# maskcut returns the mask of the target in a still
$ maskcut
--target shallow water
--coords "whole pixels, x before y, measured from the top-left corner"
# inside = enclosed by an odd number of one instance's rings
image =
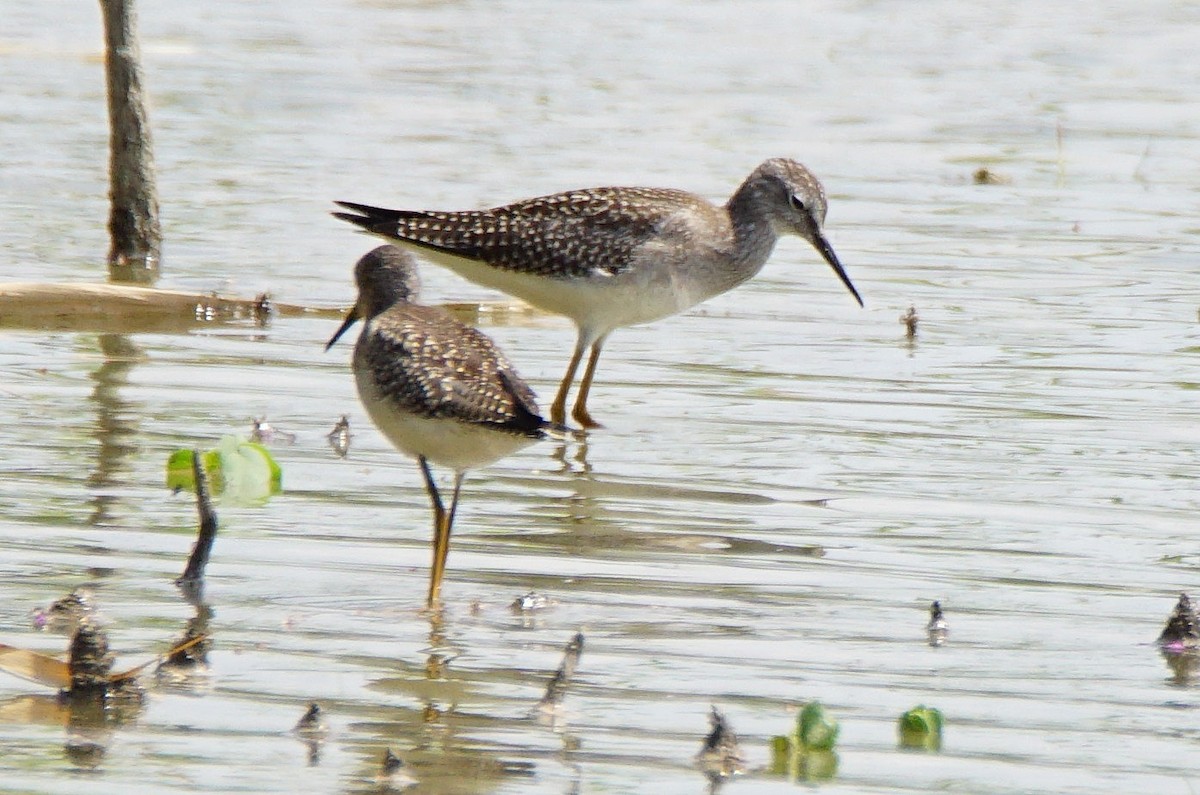
[[[686,187],[720,200],[765,156],[797,156],[823,178],[832,202],[826,230],[868,304],[861,311],[804,243],[787,239],[758,279],[683,316],[612,336],[591,405],[607,427],[581,443],[542,443],[469,477],[451,554],[442,625],[422,614],[431,520],[417,470],[369,427],[348,371],[349,345],[321,351],[337,321],[317,316],[199,326],[182,335],[0,330],[0,402],[9,418],[0,479],[0,641],[59,654],[67,638],[32,630],[28,613],[82,583],[95,583],[114,646],[131,665],[161,651],[195,613],[173,587],[196,532],[193,501],[163,488],[165,458],[178,447],[209,446],[264,415],[297,441],[272,448],[284,471],[284,493],[261,506],[218,505],[221,524],[207,583],[214,645],[206,682],[156,691],[135,723],[114,729],[94,770],[63,751],[73,735],[56,722],[0,721],[2,790],[35,792],[368,791],[386,746],[404,757],[426,792],[707,792],[708,782],[691,766],[715,703],[740,735],[750,771],[726,791],[776,793],[785,787],[766,772],[768,739],[791,728],[797,704],[818,697],[842,722],[838,776],[821,788],[841,792],[1191,792],[1200,690],[1168,669],[1153,644],[1178,593],[1197,586],[1195,374],[1200,341],[1194,285],[1200,176],[1195,6],[1107,2],[1070,12],[1023,1],[1000,9],[954,3],[628,3],[370,3],[143,4],[141,23],[167,242],[162,288],[249,295],[332,308],[350,303],[352,262],[373,244],[326,215],[336,197],[395,206],[472,207],[593,183]],[[105,250],[106,136],[97,10],[0,0],[6,93],[0,125],[2,280],[97,280]],[[571,348],[573,329],[553,316],[484,311],[478,316],[548,403]],[[897,751],[894,720],[918,702],[941,708],[948,725],[940,755]],[[557,725],[529,718],[574,631],[587,643]],[[424,272],[427,300],[501,302],[503,298],[430,267]],[[316,753],[288,732],[311,700],[321,703],[332,729]],[[923,629],[931,599],[945,605],[952,632],[944,648],[927,647]],[[534,588],[557,602],[532,618],[512,615],[507,603]],[[323,437],[347,413],[354,433],[349,458],[338,460]],[[36,691],[22,680],[0,676],[0,702]],[[912,304],[921,318],[911,345],[898,318]],[[1003,185],[973,185],[978,167],[1000,175]]]

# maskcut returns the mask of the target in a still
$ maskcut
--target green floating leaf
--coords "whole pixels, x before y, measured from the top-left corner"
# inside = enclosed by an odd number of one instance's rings
[[[166,477],[167,487],[173,490],[195,490],[195,482],[192,461],[193,451],[189,449],[178,449],[168,458]],[[215,488],[216,480],[213,473],[220,469],[219,454],[215,449],[201,454],[202,462],[211,485]]]
[[[898,722],[898,728],[901,747],[937,751],[941,749],[943,720],[940,710],[920,705],[902,714]]]
[[[282,490],[282,471],[264,445],[243,438],[228,435],[221,438],[216,448],[202,453],[202,462],[213,493],[239,504],[259,504]],[[167,462],[166,481],[167,487],[174,490],[184,489],[195,490],[195,485],[192,464],[192,449],[180,449],[171,454]]]
[[[827,715],[825,708],[818,701],[808,702],[801,711],[797,724],[797,738],[801,746],[807,750],[832,750],[835,745],[840,729],[837,720]]]

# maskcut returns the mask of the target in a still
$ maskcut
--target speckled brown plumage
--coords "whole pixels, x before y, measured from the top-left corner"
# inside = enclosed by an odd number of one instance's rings
[[[330,344],[360,317],[366,324],[355,348],[355,369],[365,372],[375,392],[392,410],[418,417],[451,420],[539,438],[546,423],[539,414],[535,395],[488,336],[454,318],[443,309],[418,304],[419,284],[415,261],[408,253],[390,244],[374,249],[359,260],[355,274],[360,296],[356,308]]]
[[[544,422],[538,413],[535,396],[488,336],[463,324],[439,308],[399,302],[370,321],[370,332],[361,339],[356,357],[372,373],[379,390],[397,409],[420,416],[486,425],[507,431],[541,437]]]
[[[352,366],[361,402],[377,428],[399,450],[417,459],[433,509],[434,529],[433,555],[427,604],[432,607],[438,602],[462,480],[467,470],[493,462],[540,439],[549,424],[540,416],[534,395],[491,339],[440,309],[416,304],[420,287],[412,254],[390,244],[374,249],[360,259],[354,272],[359,294],[355,305],[326,347],[330,347],[358,320],[366,321],[355,348]],[[430,468],[430,461],[454,470],[454,488],[447,509]]]
[[[472,281],[509,293],[543,309],[571,317],[578,329],[575,349],[550,411],[551,421],[564,423],[566,398],[584,354],[590,352],[572,415],[583,427],[597,427],[587,408],[587,399],[601,349],[612,330],[666,318],[744,283],[761,270],[782,234],[798,235],[811,243],[861,305],[861,299],[822,232],[828,204],[822,184],[802,164],[782,157],[761,162],[722,207],[684,190],[639,187],[603,187],[569,191],[516,202],[486,210],[460,211],[395,210],[348,202],[336,202],[348,211],[333,214],[375,235],[420,251],[426,258]]]
[[[613,276],[631,267],[636,249],[654,238],[663,219],[681,211],[708,212],[711,205],[695,195],[672,189],[604,187],[560,193],[521,201],[488,210],[451,212],[391,210],[346,202],[337,203],[359,214],[334,213],[338,217],[373,233],[399,239],[424,248],[483,261],[501,269],[541,276],[579,277],[597,273]]]

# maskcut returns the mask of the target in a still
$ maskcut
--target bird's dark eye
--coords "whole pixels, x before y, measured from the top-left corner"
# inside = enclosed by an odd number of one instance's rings
[[[806,212],[806,207],[804,202],[797,194],[792,194],[789,198],[789,202],[792,208],[801,212]]]

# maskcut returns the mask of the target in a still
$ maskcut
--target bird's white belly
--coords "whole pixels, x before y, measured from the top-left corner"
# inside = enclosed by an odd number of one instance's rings
[[[606,333],[617,328],[651,322],[681,312],[707,298],[708,294],[698,294],[664,269],[639,267],[614,276],[560,277],[527,274],[509,271],[481,262],[414,247],[419,254],[471,281],[514,296],[544,310],[571,318],[581,327]]]
[[[423,456],[433,463],[460,471],[485,466],[533,443],[536,439],[531,437],[449,419],[421,417],[399,409],[380,396],[369,373],[356,368],[355,373],[361,402],[375,425],[396,448],[412,457]]]

